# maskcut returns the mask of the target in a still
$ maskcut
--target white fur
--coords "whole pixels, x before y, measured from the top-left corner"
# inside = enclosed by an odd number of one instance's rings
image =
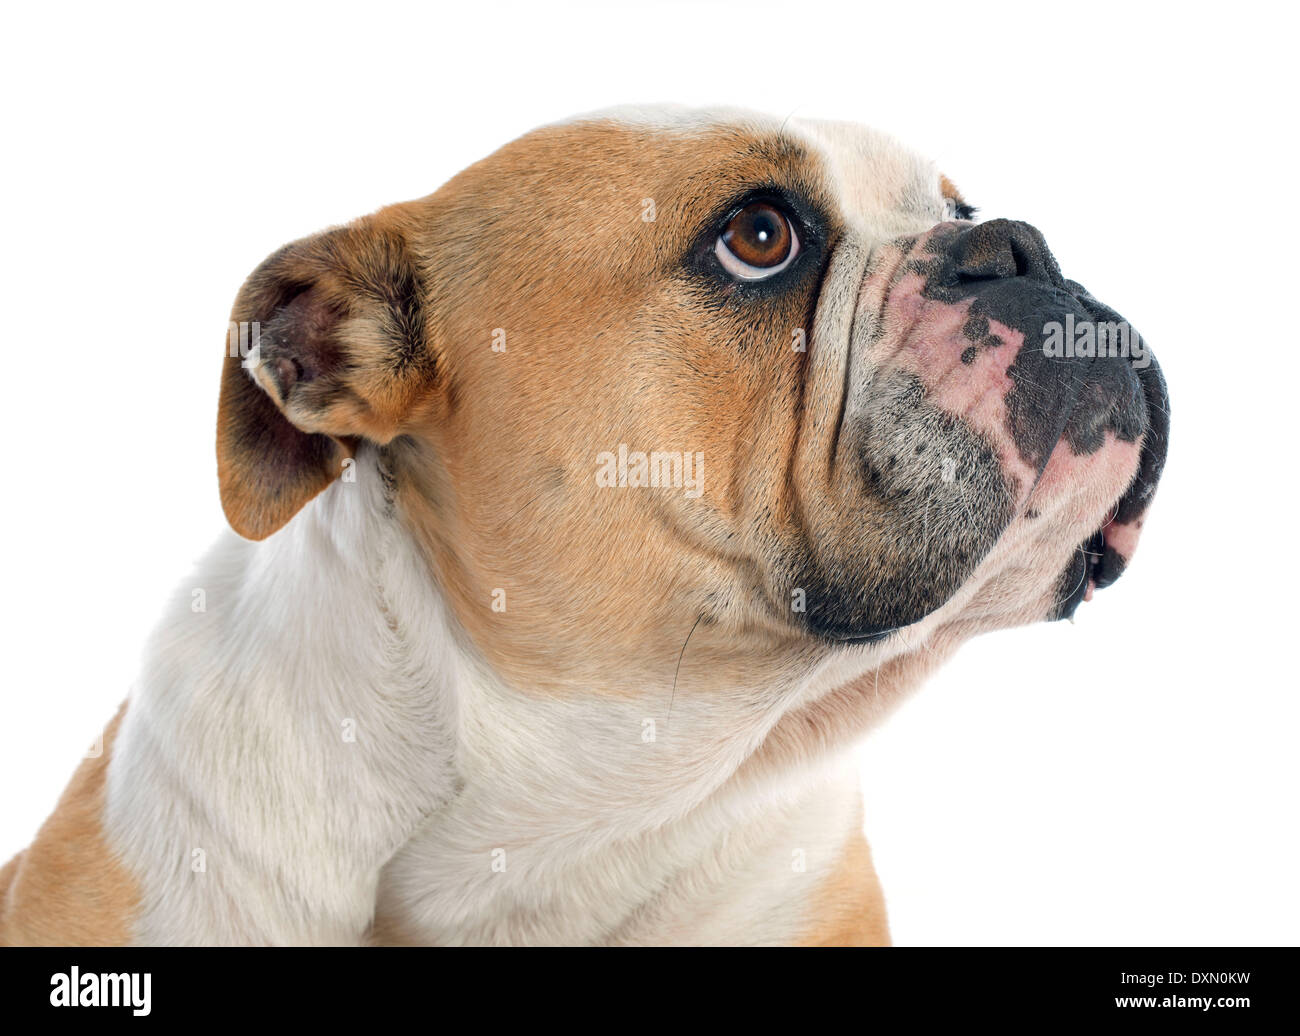
[[[114,843],[146,892],[135,938],[144,943],[201,942],[313,943],[356,941],[370,921],[380,869],[423,819],[453,793],[452,755],[459,679],[442,609],[421,560],[387,511],[373,454],[367,454],[355,483],[337,482],[270,540],[252,544],[228,533],[173,600],[148,650],[144,675],[132,695],[109,768],[107,821]],[[206,593],[206,612],[191,610],[193,589]],[[206,856],[206,871],[192,870],[195,849]]]
[[[726,703],[679,703],[652,743],[642,740],[643,717],[663,713],[663,702],[543,699],[505,691],[464,660],[422,559],[384,499],[376,455],[365,452],[354,483],[337,482],[276,535],[258,544],[225,536],[175,597],[156,635],[112,753],[106,822],[113,843],[146,894],[133,936],[140,943],[354,943],[364,939],[380,896],[386,913],[417,937],[442,942],[783,941],[798,937],[804,919],[791,909],[824,877],[857,815],[856,774],[845,758],[739,794],[722,788],[783,710],[776,705],[743,723]],[[206,593],[206,611],[191,610],[195,588]],[[344,740],[346,720],[354,720],[355,741]]]

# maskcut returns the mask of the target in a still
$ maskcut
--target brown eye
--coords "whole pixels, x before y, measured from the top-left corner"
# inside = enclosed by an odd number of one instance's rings
[[[726,270],[738,279],[755,280],[769,277],[786,268],[799,252],[798,237],[790,220],[780,209],[768,202],[754,202],[737,212],[724,227],[715,247],[715,253]]]

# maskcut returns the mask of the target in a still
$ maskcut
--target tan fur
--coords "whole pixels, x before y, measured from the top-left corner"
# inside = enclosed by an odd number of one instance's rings
[[[952,181],[945,175],[940,175],[940,188],[943,196],[955,202],[960,203],[965,201],[960,191]]]
[[[28,848],[13,858],[0,872],[0,945],[123,945],[130,940],[130,922],[140,898],[134,882],[107,843],[102,825],[105,777],[113,741],[126,707],[125,702],[103,733],[103,752],[82,762],[54,810]]]
[[[516,687],[542,691],[588,687],[635,693],[673,673],[684,640],[705,607],[700,584],[728,587],[714,599],[751,626],[753,641],[733,625],[724,636],[707,620],[696,629],[682,675],[698,693],[746,682],[760,651],[783,651],[785,601],[739,599],[755,591],[763,546],[729,534],[751,526],[758,511],[787,516],[791,506],[782,476],[797,442],[802,371],[788,346],[791,330],[809,322],[801,299],[777,300],[760,313],[705,310],[673,272],[695,233],[708,226],[718,200],[748,184],[793,180],[815,197],[828,197],[819,160],[788,140],[723,128],[671,135],[596,122],[541,130],[466,171],[429,198],[403,206],[414,251],[429,257],[431,338],[444,352],[434,406],[392,453],[398,500],[462,626],[495,671]],[[596,453],[625,442],[633,449],[702,451],[707,462],[702,499],[601,491],[594,483]],[[688,667],[714,647],[720,651],[711,669],[691,674]],[[493,329],[505,330],[506,353],[491,351]],[[644,198],[656,200],[655,222],[641,220]],[[508,596],[504,613],[489,607],[498,587]]]
[[[257,387],[235,357],[226,360],[219,453],[223,500],[234,528],[255,539],[269,534],[333,478],[342,454],[330,444],[359,434],[385,444],[397,502],[460,626],[492,671],[514,688],[545,694],[595,688],[608,695],[638,694],[672,676],[698,696],[755,682],[802,642],[789,620],[790,560],[808,543],[845,543],[845,554],[888,569],[888,551],[859,549],[888,517],[872,498],[841,507],[825,482],[839,371],[809,369],[818,353],[790,351],[792,331],[811,328],[811,282],[752,307],[703,302],[681,259],[720,216],[716,206],[740,191],[771,183],[789,184],[827,212],[826,238],[840,234],[840,209],[824,154],[773,128],[720,124],[676,131],[598,119],[537,130],[461,173],[440,190],[282,249],[259,267],[239,294],[234,319],[270,321],[291,295],[308,287],[346,314],[331,331],[349,372],[340,392],[283,401],[263,365]],[[629,447],[704,456],[703,495],[610,493],[595,485],[597,453]],[[406,262],[419,271],[413,300],[424,317],[418,364],[384,363],[396,350],[381,303],[356,287],[381,282]],[[655,219],[642,219],[646,199],[654,201]],[[691,651],[677,666],[688,633]],[[491,348],[500,331],[506,351]]]
[[[890,939],[883,894],[875,871],[869,847],[861,832],[857,829],[844,848],[835,867],[814,896],[810,911],[813,921],[809,931],[798,941],[801,946],[888,946]]]

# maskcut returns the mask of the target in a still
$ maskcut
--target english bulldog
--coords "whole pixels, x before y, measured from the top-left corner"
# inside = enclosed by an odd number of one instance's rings
[[[221,499],[231,529],[179,589],[148,648],[141,678],[31,845],[0,872],[0,939],[11,944],[878,944],[889,941],[885,909],[866,841],[854,747],[874,723],[972,635],[1067,616],[1128,564],[1166,455],[1169,403],[1159,366],[1119,316],[1062,273],[1038,230],[1008,218],[982,222],[942,171],[885,135],[849,124],[657,107],[612,110],[545,127],[508,144],[432,193],[285,246],[254,269],[235,299],[221,373],[215,454]]]

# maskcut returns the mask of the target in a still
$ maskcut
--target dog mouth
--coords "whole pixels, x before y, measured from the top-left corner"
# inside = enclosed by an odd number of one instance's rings
[[[875,644],[935,613],[967,586],[1013,525],[1018,531],[995,558],[1010,559],[1021,543],[1019,517],[1038,518],[1040,501],[1052,516],[1025,533],[1038,544],[1028,559],[1035,570],[1016,605],[1038,618],[1070,618],[1082,601],[1120,577],[1132,554],[1168,449],[1168,394],[1160,368],[1134,328],[1077,282],[1064,279],[1036,229],[1003,221],[974,228],[958,227],[891,244],[858,288],[839,420],[831,450],[855,462],[839,465],[851,499],[860,502],[854,528],[832,539],[838,548],[813,550],[806,539],[793,553],[804,560],[790,579],[808,594],[800,625],[826,642],[842,646]],[[853,357],[874,363],[868,378],[854,381]],[[1007,601],[997,600],[988,614],[1011,614]],[[873,319],[856,321],[859,308]],[[1039,551],[1053,555],[1044,566]]]
[[[1100,529],[1079,546],[1071,562],[1067,567],[1061,579],[1061,587],[1064,591],[1064,596],[1060,598],[1054,619],[1072,619],[1080,604],[1091,599],[1100,582],[1105,552],[1104,530]]]
[[[1147,428],[1144,433],[1137,471],[1106,522],[1079,546],[1072,560],[1063,573],[1059,587],[1061,594],[1054,619],[1071,619],[1079,605],[1091,599],[1095,591],[1110,586],[1122,575],[1134,553],[1147,511],[1162,473],[1168,450],[1169,422],[1169,396],[1163,374],[1153,358],[1150,366],[1138,374],[1146,409]]]

